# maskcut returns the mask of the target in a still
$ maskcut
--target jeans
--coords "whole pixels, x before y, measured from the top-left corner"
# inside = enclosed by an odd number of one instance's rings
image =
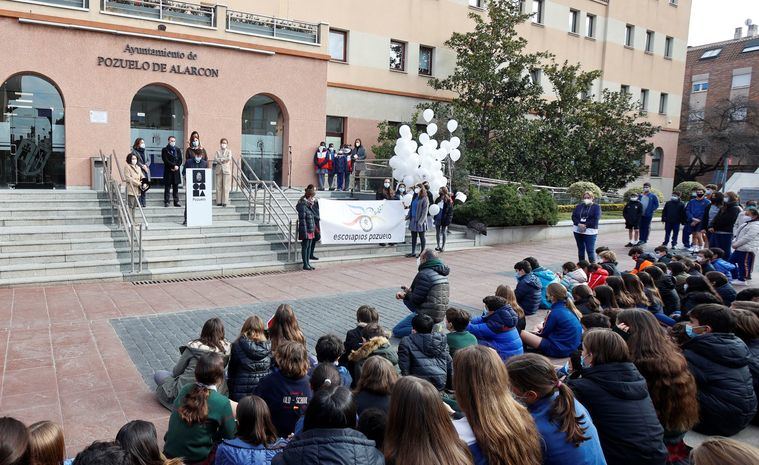
[[[409,315],[403,318],[392,330],[392,335],[397,338],[401,338],[410,335],[412,331],[412,321],[416,314],[416,310],[413,305],[404,299],[403,303],[410,311]]]
[[[647,243],[649,236],[650,232],[650,228],[652,220],[652,217],[642,216],[640,222],[639,226],[640,232],[640,240]]]
[[[731,248],[733,236],[731,233],[712,233],[710,240],[710,247],[722,249],[725,253],[724,257],[729,257],[731,253]]]
[[[438,248],[443,249],[445,248],[446,241],[448,229],[448,226],[436,225],[436,239]]]
[[[164,370],[159,370],[154,373],[154,381],[158,387],[159,386],[162,385],[166,380],[172,377],[172,373],[170,371]]]
[[[144,208],[146,207],[146,192],[142,192],[139,198],[140,205]]]
[[[677,241],[680,230],[680,223],[669,224],[671,223],[665,223],[665,238],[663,242],[665,244],[669,243],[671,234],[672,238],[672,247],[675,247],[677,245]]]
[[[310,267],[310,259],[312,252],[313,239],[303,239],[301,243],[301,251],[303,267],[305,268]]]
[[[328,184],[327,186],[330,190],[333,189],[334,183],[335,173],[330,171],[329,173],[328,171]]]
[[[426,245],[426,239],[424,231],[417,232],[415,231],[411,231],[412,243],[412,247],[411,254],[416,253],[416,249],[417,239],[418,237],[420,244],[420,253],[425,249]]]
[[[692,229],[690,223],[686,223],[683,228],[682,239],[683,246],[688,249],[691,245],[690,241],[690,237],[692,233]]]
[[[342,172],[338,172],[337,175],[337,189],[339,190],[343,190],[347,187],[347,183],[345,178],[346,174]]]
[[[317,185],[319,190],[323,190],[325,185],[325,175],[329,174],[328,173],[328,170],[324,169],[317,169],[316,173],[317,179]]]
[[[350,179],[351,175],[350,172],[346,172],[345,175],[344,189],[342,189],[346,191],[350,190]]]
[[[597,235],[584,234],[576,233],[575,231],[574,235],[576,242],[578,250],[578,254],[579,260],[585,260],[586,253],[587,251],[588,260],[591,262],[595,262],[595,246]]]
[[[747,252],[735,250],[729,258],[729,262],[735,264],[737,268],[734,278],[743,281],[750,280],[752,271],[754,266],[755,256],[755,252]]]

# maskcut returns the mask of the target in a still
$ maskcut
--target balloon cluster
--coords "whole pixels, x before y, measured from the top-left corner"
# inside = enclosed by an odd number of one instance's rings
[[[421,115],[427,124],[426,131],[420,134],[417,141],[413,140],[411,130],[408,125],[404,125],[399,128],[400,136],[397,140],[394,150],[395,155],[389,160],[389,164],[393,171],[393,178],[409,187],[425,182],[428,182],[434,195],[440,188],[447,185],[448,181],[442,170],[442,163],[448,156],[454,163],[462,157],[459,148],[461,142],[459,138],[455,136],[441,142],[431,138],[439,131],[436,123],[431,122],[434,116],[433,110],[425,109]],[[447,122],[447,128],[451,136],[458,127],[457,121],[452,119]],[[410,205],[414,194],[408,193],[402,199],[405,205]],[[429,213],[434,216],[438,213],[439,209],[438,205],[430,205]]]

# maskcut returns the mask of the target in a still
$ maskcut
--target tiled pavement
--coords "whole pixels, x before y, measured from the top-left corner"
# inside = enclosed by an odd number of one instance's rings
[[[127,317],[152,315],[197,322],[216,312],[234,314],[230,308],[243,306],[266,317],[283,301],[306,299],[300,319],[311,341],[328,329],[343,335],[353,316],[351,310],[360,302],[374,303],[383,308],[382,323],[389,327],[394,323],[385,309],[397,316],[404,310],[391,300],[393,291],[403,284],[408,285],[415,271],[413,259],[391,258],[373,261],[326,265],[313,272],[294,272],[253,277],[134,286],[129,283],[97,283],[42,287],[0,288],[0,415],[10,415],[27,422],[49,419],[63,424],[69,456],[96,439],[113,438],[121,425],[133,418],[156,422],[161,438],[169,415],[153,398],[152,387],[145,383],[112,325],[123,329]],[[443,260],[451,267],[451,301],[478,308],[483,297],[492,293],[502,283],[514,285],[512,263],[530,254],[555,270],[564,261],[577,259],[572,236],[564,240],[485,248],[446,253]],[[154,359],[166,361],[178,341],[194,336],[200,327],[181,326],[167,335],[161,333],[163,353]],[[599,244],[623,244],[627,238],[618,233],[600,236]],[[629,261],[622,247],[615,247],[624,269]],[[759,443],[755,429],[744,433],[752,443]],[[238,314],[230,325],[240,324]],[[184,315],[188,310],[202,310]]]

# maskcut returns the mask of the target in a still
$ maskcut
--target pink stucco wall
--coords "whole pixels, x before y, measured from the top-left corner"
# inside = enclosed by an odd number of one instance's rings
[[[0,22],[0,40],[4,56],[0,63],[0,83],[15,73],[31,72],[44,76],[54,83],[61,92],[65,104],[66,172],[66,187],[85,187],[90,185],[89,157],[97,155],[99,150],[126,155],[130,146],[130,107],[134,94],[148,84],[162,84],[174,90],[185,101],[185,135],[194,130],[199,131],[208,150],[215,147],[220,137],[227,137],[234,153],[239,154],[241,142],[241,114],[247,100],[258,93],[268,94],[280,103],[285,114],[284,157],[284,174],[283,184],[287,184],[287,147],[292,145],[293,161],[293,185],[304,185],[313,182],[312,156],[315,142],[323,139],[325,130],[327,62],[317,59],[278,55],[270,56],[242,51],[93,32],[21,24],[14,20],[2,18]],[[98,56],[103,56],[219,69],[218,78],[111,68],[96,65]],[[126,44],[159,49],[180,50],[197,54],[196,61],[128,54],[123,51]],[[90,124],[89,110],[108,111],[108,124]]]

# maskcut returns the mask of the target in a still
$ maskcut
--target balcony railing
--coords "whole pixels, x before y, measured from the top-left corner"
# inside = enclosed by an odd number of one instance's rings
[[[102,0],[103,11],[118,14],[197,26],[215,27],[216,21],[215,14],[216,10],[215,6],[195,4],[171,0]]]
[[[242,12],[227,10],[227,30],[237,32],[307,43],[312,44],[319,44],[319,25],[300,21],[289,20]]]
[[[15,0],[25,3],[34,3],[47,5],[54,6],[74,8],[81,9],[89,9],[89,0]]]

